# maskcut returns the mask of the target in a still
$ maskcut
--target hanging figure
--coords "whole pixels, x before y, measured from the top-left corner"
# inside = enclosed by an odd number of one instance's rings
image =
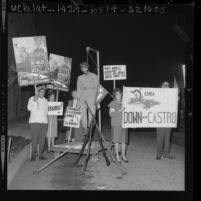
[[[96,93],[99,81],[98,76],[95,74],[90,72],[89,70],[89,66],[87,62],[82,62],[80,65],[83,75],[80,75],[77,80],[77,86],[78,100],[80,100],[82,124],[86,134],[90,125],[90,124],[92,117],[89,111],[87,110],[87,106],[85,102],[86,101],[89,107],[93,114],[95,114],[96,108],[95,103],[94,105]],[[88,120],[87,122],[87,117],[88,116]],[[88,115],[87,115],[87,111],[88,111]]]

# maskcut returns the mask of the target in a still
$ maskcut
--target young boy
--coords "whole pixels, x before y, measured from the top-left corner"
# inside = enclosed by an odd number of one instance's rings
[[[84,132],[82,124],[82,122],[80,122],[80,127],[78,128],[69,128],[71,129],[66,131],[66,139],[68,139],[68,135],[69,135],[71,131],[71,136],[74,136],[74,140],[72,137],[72,141],[78,142],[82,142],[84,135],[83,136]],[[79,109],[80,109],[80,103],[78,99],[77,90],[72,90],[71,95],[74,98],[68,101],[68,107],[73,107]],[[71,130],[72,129],[72,132]]]

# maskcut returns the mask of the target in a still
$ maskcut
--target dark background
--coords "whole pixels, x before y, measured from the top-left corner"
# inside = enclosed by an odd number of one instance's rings
[[[167,80],[173,88],[174,75],[182,92],[183,88],[183,79],[181,65],[187,64],[187,60],[190,49],[188,43],[182,39],[182,35],[173,29],[176,24],[181,30],[187,34],[192,42],[193,27],[192,8],[188,10],[183,10],[183,12],[165,14],[161,15],[143,15],[120,14],[116,15],[112,14],[102,15],[67,15],[33,14],[37,35],[46,35],[48,52],[72,58],[72,65],[70,89],[76,88],[76,84],[77,78],[81,73],[79,64],[87,59],[86,47],[89,46],[100,51],[100,66],[101,84],[110,92],[112,92],[113,86],[113,81],[103,81],[103,65],[110,65],[125,64],[127,67],[127,80],[116,81],[116,87],[122,88],[123,85],[137,87],[159,87],[160,83]],[[90,58],[89,60],[90,66],[90,70],[96,73],[96,67]],[[101,102],[104,105],[109,103],[112,97],[108,96]],[[69,95],[61,92],[60,99]],[[94,59],[96,62],[96,53],[90,52]]]
[[[125,64],[127,67],[127,80],[122,80],[116,81],[116,86],[122,89],[123,85],[131,87],[158,87],[164,81],[168,81],[173,86],[174,75],[180,88],[181,99],[184,103],[184,88],[181,64],[186,64],[189,70],[192,66],[189,55],[192,55],[193,27],[193,8],[191,5],[187,6],[180,6],[172,6],[173,12],[168,11],[164,14],[99,14],[95,15],[83,14],[40,14],[36,13],[28,14],[9,14],[8,27],[9,42],[12,37],[16,37],[37,36],[41,35],[46,36],[48,53],[51,53],[72,58],[72,65],[70,85],[70,91],[76,87],[77,78],[81,73],[79,64],[87,59],[86,47],[89,46],[100,51],[100,82],[111,94],[113,87],[113,81],[103,81],[103,65],[112,65]],[[59,101],[64,101],[65,105],[70,98],[70,93],[59,92]],[[34,90],[32,85],[27,87],[21,87],[22,96],[26,91],[28,96],[28,90],[33,96]],[[103,111],[106,107],[112,99],[109,95],[101,102]],[[97,73],[95,65],[89,57],[90,71]],[[90,51],[90,52],[96,62],[96,54]],[[175,31],[174,26],[178,26],[181,32]],[[192,80],[192,75],[189,74],[188,80]],[[10,52],[13,47],[10,41]],[[22,102],[19,97],[18,105]],[[184,40],[186,34],[188,41]],[[21,108],[24,108],[24,104],[21,104]],[[15,112],[16,117],[19,112]],[[8,56],[12,55],[9,51]]]
[[[77,76],[81,73],[79,63],[86,60],[86,47],[89,46],[100,51],[100,64],[101,82],[108,90],[112,90],[112,81],[103,81],[103,65],[127,64],[127,81],[117,81],[117,86],[121,87],[123,84],[127,86],[158,87],[161,82],[166,80],[173,83],[173,76],[177,76],[177,80],[182,80],[182,73],[180,65],[185,63],[185,44],[173,29],[174,24],[179,24],[185,30],[187,29],[186,24],[185,17],[171,14],[169,15],[148,15],[134,16],[122,14],[123,15],[100,15],[96,16],[78,15],[56,15],[38,14],[34,16],[36,29],[38,35],[45,35],[47,40],[48,52],[73,58],[72,66],[71,81],[71,87],[75,88]],[[90,60],[90,70],[95,71],[95,65]],[[91,53],[96,61],[96,54],[92,52]]]

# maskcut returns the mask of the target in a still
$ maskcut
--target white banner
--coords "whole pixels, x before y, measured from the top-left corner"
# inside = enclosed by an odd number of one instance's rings
[[[48,102],[48,115],[54,115],[58,116],[63,115],[63,102]]]
[[[81,115],[81,111],[73,107],[67,107],[66,114],[65,113],[64,124],[62,125],[69,127],[73,127],[78,128],[80,127]]]
[[[107,66],[103,66],[104,74],[104,80],[125,80],[127,79],[126,70],[126,65],[105,65]]]
[[[177,128],[178,100],[178,88],[151,88],[123,87],[123,105],[124,109],[122,113],[122,128],[142,128],[151,127],[155,128],[160,127],[170,127]]]

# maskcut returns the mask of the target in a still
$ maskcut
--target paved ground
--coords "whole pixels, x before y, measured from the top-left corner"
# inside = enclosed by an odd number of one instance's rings
[[[11,136],[21,136],[28,139],[31,139],[31,132],[30,134],[29,129],[28,118],[19,118],[19,119],[11,121],[8,124],[8,135]]]
[[[9,188],[9,190],[27,189],[60,190],[141,190],[184,190],[184,135],[181,133],[173,133],[171,152],[176,158],[175,160],[162,159],[160,162],[155,159],[156,151],[156,145],[155,132],[151,131],[141,130],[137,130],[130,130],[130,143],[127,152],[127,157],[129,160],[129,164],[122,163],[121,167],[127,174],[122,177],[120,172],[116,165],[112,163],[111,166],[107,167],[101,153],[99,162],[89,161],[85,177],[83,174],[83,167],[73,167],[71,166],[78,156],[77,154],[67,154],[38,174],[33,174],[33,171],[41,167],[53,158],[53,153],[45,153],[49,160],[43,161],[39,160],[31,163],[28,158]],[[28,134],[27,126],[23,122],[17,124],[21,130],[22,135]],[[106,139],[110,138],[110,133],[108,129],[103,129]],[[85,157],[83,156],[79,164],[83,164]],[[17,127],[13,127],[16,131],[12,131],[17,134]],[[61,133],[60,135],[65,135],[65,133]],[[24,125],[24,129],[22,129],[22,125]]]

